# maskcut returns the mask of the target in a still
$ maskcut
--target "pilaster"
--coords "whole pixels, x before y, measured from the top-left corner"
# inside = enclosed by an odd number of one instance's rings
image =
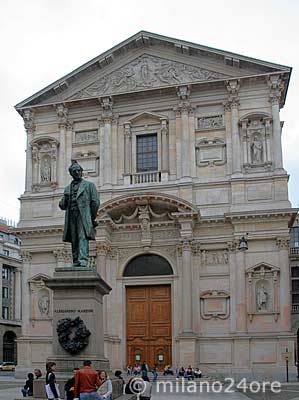
[[[65,186],[67,183],[67,176],[66,172],[68,167],[66,154],[67,148],[67,143],[66,139],[67,133],[66,134],[68,119],[68,111],[67,107],[63,104],[57,104],[56,108],[58,123],[59,134],[60,146],[60,154],[61,156],[59,160],[59,186]]]
[[[231,120],[231,125],[232,147],[232,174],[236,176],[240,176],[241,172],[241,153],[239,133],[239,92],[240,86],[238,80],[227,81],[228,99],[226,105],[226,109],[230,108]]]
[[[177,94],[180,100],[178,106],[176,110],[180,117],[181,133],[180,131],[181,139],[181,178],[180,176],[181,181],[191,181],[191,171],[190,148],[190,136],[189,115],[192,110],[190,102],[190,90],[188,86],[179,86],[177,89]]]
[[[132,139],[131,126],[130,122],[126,122],[124,126],[124,153],[125,157],[124,162],[124,184],[126,185],[130,185],[130,176],[132,172]]]
[[[22,272],[22,336],[28,336],[30,332],[30,289],[29,285],[30,271],[32,256],[30,252],[26,251],[21,251],[21,255],[23,263]]]
[[[102,185],[107,187],[111,187],[112,183],[112,136],[113,106],[113,102],[111,97],[103,97],[101,100],[102,111],[101,122],[100,138],[101,154],[100,158],[102,159],[101,165],[102,175]]]
[[[280,299],[281,321],[281,331],[291,331],[291,295],[290,278],[289,255],[289,237],[277,237],[276,242],[278,250],[279,256],[278,254],[279,259],[280,275],[281,276],[280,283]]]
[[[271,104],[272,108],[273,138],[274,162],[275,173],[279,173],[283,171],[282,147],[281,138],[281,133],[280,114],[279,116],[280,110],[280,100],[282,91],[284,87],[279,75],[273,75],[269,77],[268,83],[270,91],[269,96],[269,100]]]
[[[31,143],[33,139],[33,135],[35,130],[34,113],[35,112],[31,109],[26,109],[23,113],[24,126],[27,133],[26,156],[26,171],[25,190],[25,194],[27,191],[27,193],[32,191],[32,183],[33,185],[32,176],[33,172],[32,163],[32,150]]]

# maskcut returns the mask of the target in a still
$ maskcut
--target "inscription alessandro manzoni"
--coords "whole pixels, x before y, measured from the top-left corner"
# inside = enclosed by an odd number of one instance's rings
[[[90,309],[57,309],[53,311],[56,313],[93,313],[94,310]]]

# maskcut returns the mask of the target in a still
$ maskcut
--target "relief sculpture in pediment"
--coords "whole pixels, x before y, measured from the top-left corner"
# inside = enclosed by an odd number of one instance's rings
[[[213,80],[225,77],[225,75],[210,71],[206,69],[156,57],[144,55],[136,60],[111,73],[104,77],[100,78],[90,85],[71,96],[71,99],[75,99],[100,96],[105,94],[109,94],[132,91],[171,85],[187,83],[198,81],[202,81]]]

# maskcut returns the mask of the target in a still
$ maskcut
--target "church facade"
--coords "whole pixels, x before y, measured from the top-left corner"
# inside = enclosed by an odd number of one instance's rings
[[[290,370],[294,364],[294,337],[291,331],[290,282],[288,250],[290,225],[295,215],[288,198],[288,177],[282,159],[280,110],[284,104],[292,68],[146,32],[140,32],[15,106],[23,118],[27,134],[26,189],[21,198],[21,218],[18,228],[22,241],[23,270],[22,335],[18,342],[18,374],[43,365],[51,352],[52,315],[60,310],[53,310],[51,293],[45,284],[56,268],[71,265],[70,245],[62,242],[63,214],[57,205],[70,178],[67,170],[73,158],[84,168],[84,177],[97,185],[101,204],[97,219],[96,240],[90,243],[90,267],[96,269],[113,289],[104,302],[105,353],[113,370],[147,360],[151,367],[155,362],[161,370],[166,364],[199,366],[207,375],[220,372],[225,376],[283,378],[285,366],[285,352],[290,353]]]

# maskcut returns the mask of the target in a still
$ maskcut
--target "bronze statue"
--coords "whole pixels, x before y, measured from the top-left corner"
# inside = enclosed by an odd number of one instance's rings
[[[83,168],[74,160],[68,170],[73,179],[73,181],[65,188],[63,197],[59,203],[59,207],[66,211],[63,238],[63,241],[67,242],[71,242],[72,246],[73,266],[80,267],[87,267],[89,258],[89,240],[95,240],[95,233],[94,229],[97,224],[95,220],[99,206],[99,200],[97,190],[94,184],[83,179],[82,176]]]

